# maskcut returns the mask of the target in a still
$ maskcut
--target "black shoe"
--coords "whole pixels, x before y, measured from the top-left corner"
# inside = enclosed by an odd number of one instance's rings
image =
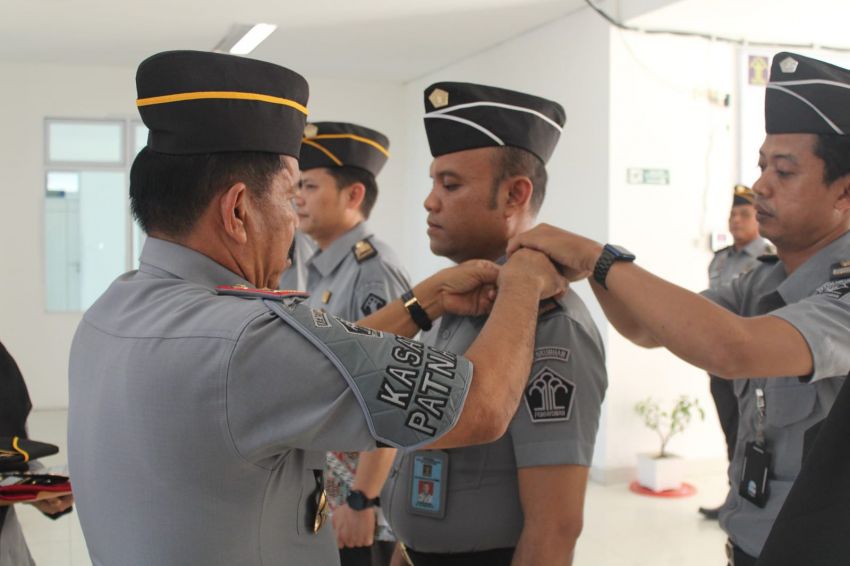
[[[700,507],[698,511],[708,520],[718,520],[720,507],[710,508]]]

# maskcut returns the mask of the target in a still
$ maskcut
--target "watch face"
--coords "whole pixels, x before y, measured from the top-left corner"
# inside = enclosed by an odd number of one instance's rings
[[[619,259],[632,260],[636,258],[630,251],[623,247],[618,245],[610,244],[606,244],[609,251],[614,254],[615,258]]]

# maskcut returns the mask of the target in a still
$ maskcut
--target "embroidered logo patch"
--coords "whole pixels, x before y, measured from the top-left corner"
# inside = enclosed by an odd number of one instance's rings
[[[383,332],[376,330],[359,326],[351,322],[342,319],[338,317],[334,317],[343,327],[345,331],[350,334],[364,336],[377,337],[379,338],[383,336]]]
[[[841,299],[842,297],[850,292],[850,278],[840,279],[842,280],[829,281],[817,289],[816,294],[821,295],[826,295],[834,299]]]
[[[552,360],[565,362],[569,360],[570,354],[570,350],[565,348],[553,347],[541,347],[534,350],[534,362],[545,360]]]
[[[361,310],[364,315],[369,315],[384,307],[387,303],[387,301],[381,297],[370,292],[361,306]]]
[[[328,316],[326,312],[322,310],[318,309],[311,309],[312,316],[313,322],[316,327],[323,328],[330,328],[331,324]]]
[[[544,367],[529,383],[524,394],[525,403],[531,419],[534,423],[565,421],[570,419],[576,387],[574,383],[561,376],[548,367]]]

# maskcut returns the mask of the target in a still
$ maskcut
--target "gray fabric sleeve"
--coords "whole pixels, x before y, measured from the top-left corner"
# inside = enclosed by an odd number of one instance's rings
[[[251,462],[259,463],[294,448],[320,450],[357,451],[373,449],[376,445],[367,425],[358,401],[329,359],[306,339],[268,310],[249,323],[238,340],[229,361],[226,391],[226,411],[229,433],[240,455]]]
[[[401,270],[383,262],[374,259],[364,263],[353,294],[349,320],[358,320],[373,313],[392,301],[398,298],[411,287],[407,277]]]
[[[296,330],[330,361],[336,369],[336,377],[350,388],[361,408],[370,433],[379,442],[398,448],[417,448],[431,443],[454,427],[459,417],[472,379],[472,364],[463,357],[431,348],[413,340],[361,327],[319,310],[296,304],[288,305],[273,301],[264,301],[291,328]]]
[[[799,331],[807,342],[813,358],[814,371],[808,380],[812,381],[839,376],[846,376],[850,370],[850,350],[847,346],[850,335],[850,279],[826,283],[815,294],[800,301],[771,312],[769,316],[775,316],[787,321]]]
[[[592,336],[578,323],[562,313],[541,321],[538,325],[532,369],[520,406],[509,427],[509,433],[513,441],[516,463],[519,468],[549,465],[570,464],[590,466],[600,418],[601,406],[607,386],[607,378],[603,347],[596,337]]]

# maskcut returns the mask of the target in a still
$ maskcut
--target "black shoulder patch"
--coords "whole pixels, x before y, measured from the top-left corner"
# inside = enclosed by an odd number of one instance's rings
[[[532,422],[537,423],[568,421],[570,418],[575,395],[576,385],[548,367],[544,367],[530,380],[524,393],[525,404]]]
[[[260,299],[282,301],[288,298],[309,298],[310,294],[306,292],[287,290],[257,289],[248,287],[244,285],[235,285],[233,286],[219,286],[214,289],[218,295],[229,296],[236,296],[241,298]]]
[[[733,245],[729,245],[714,252],[716,256],[718,254],[719,254],[723,252],[726,252],[733,248]]]
[[[352,248],[352,252],[357,262],[361,263],[378,255],[378,252],[372,244],[366,239],[357,242]]]
[[[384,307],[388,303],[385,299],[373,293],[369,293],[360,307],[363,314],[367,316]]]
[[[758,261],[760,261],[764,263],[773,264],[777,263],[779,260],[778,256],[774,254],[765,254],[758,257]]]
[[[815,293],[818,295],[826,295],[835,299],[840,299],[850,291],[850,277],[842,279],[829,281],[817,289]]]

